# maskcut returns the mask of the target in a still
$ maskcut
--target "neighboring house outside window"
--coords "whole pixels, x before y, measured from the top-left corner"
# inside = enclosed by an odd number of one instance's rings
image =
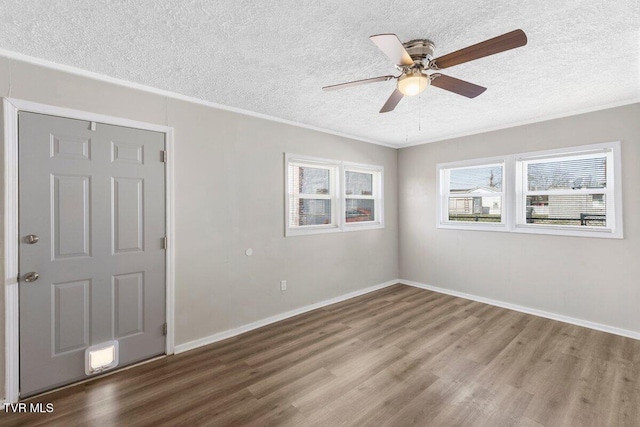
[[[502,158],[494,162],[481,160],[477,161],[463,162],[447,165],[440,165],[438,170],[440,187],[439,208],[439,225],[447,228],[492,229],[505,226],[504,199],[503,183],[504,179],[504,163]]]
[[[607,165],[611,163],[612,151],[599,151],[591,154],[567,153],[556,157],[524,158],[517,161],[518,167],[521,171],[523,202],[526,206],[525,223],[546,225],[607,227],[606,195],[608,186]]]
[[[622,215],[620,157],[620,142],[608,143],[504,156],[496,158],[455,162],[438,165],[438,228],[451,228],[594,237],[622,238]]]

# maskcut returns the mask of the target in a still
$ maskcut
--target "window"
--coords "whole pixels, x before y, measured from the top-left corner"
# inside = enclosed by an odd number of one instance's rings
[[[447,224],[458,223],[464,224],[471,223],[496,224],[504,224],[503,172],[504,168],[503,163],[493,163],[459,167],[442,167],[441,172],[441,181],[444,187],[442,193],[443,223]]]
[[[516,178],[518,182],[517,218],[516,223],[517,227],[523,229],[553,230],[605,232],[613,233],[615,228],[615,202],[617,198],[614,191],[615,176],[614,146],[606,146],[593,150],[582,150],[568,151],[543,155],[532,155],[522,156],[516,159]]]
[[[361,165],[331,160],[286,154],[286,236],[379,228],[383,228],[382,181],[383,167],[367,165]]]
[[[289,159],[287,167],[288,230],[327,231],[338,228],[336,199],[338,194],[337,183],[337,175],[338,163],[332,163],[309,159]]]
[[[375,226],[380,226],[382,213],[381,207],[382,169],[376,167],[345,164],[343,168],[344,170],[344,222],[346,227],[357,228],[361,228]]]
[[[581,236],[622,238],[619,143],[606,143],[572,148],[450,163],[438,165],[438,228],[449,228],[503,231]]]

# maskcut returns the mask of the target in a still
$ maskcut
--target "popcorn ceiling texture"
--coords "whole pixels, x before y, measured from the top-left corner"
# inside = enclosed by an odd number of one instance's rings
[[[584,0],[546,1],[502,0],[462,1],[439,0],[421,1],[395,0],[346,1],[331,0],[258,2],[245,0],[150,0],[67,1],[0,0],[0,48],[205,100],[398,146],[453,136],[640,98],[640,11],[638,0]],[[368,38],[372,34],[395,32],[402,41],[427,37],[436,44],[436,57],[518,28],[524,29],[529,38],[528,46],[447,69],[442,72],[489,88],[482,96],[472,100],[432,87],[415,98],[405,98],[393,113],[377,113],[395,87],[392,81],[327,93],[321,91],[321,86],[395,73],[393,65]]]

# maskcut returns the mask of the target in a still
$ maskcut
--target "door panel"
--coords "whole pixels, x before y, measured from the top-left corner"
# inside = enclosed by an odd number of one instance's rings
[[[91,280],[73,281],[72,282],[53,284],[52,289],[53,309],[52,320],[54,339],[54,350],[53,355],[56,356],[72,351],[87,348],[90,344],[90,300]]]
[[[90,158],[89,152],[90,152],[90,138],[76,137],[62,136],[51,134],[51,157],[64,158],[78,160],[89,160]]]
[[[112,162],[127,163],[142,165],[143,161],[144,146],[139,144],[130,143],[126,143],[118,141],[112,141]]]
[[[113,234],[113,239],[114,253],[143,251],[143,236],[144,224],[143,207],[144,203],[143,196],[143,180],[136,178],[112,178],[113,188]]]
[[[137,272],[135,273],[114,276],[114,329],[116,338],[123,338],[127,336],[143,332],[144,306],[143,302],[144,298],[143,292],[144,288],[144,272]]]
[[[53,260],[58,260],[64,258],[90,256],[90,237],[91,221],[90,202],[91,197],[90,190],[90,176],[52,175],[52,199],[53,242],[54,240]]]
[[[164,134],[98,123],[93,132],[89,122],[37,114],[19,112],[20,255],[20,385],[22,397],[85,378],[85,351],[87,347],[115,339],[119,341],[119,367],[164,353],[165,341],[163,326],[165,319],[165,251],[162,245],[165,229],[165,169],[159,153],[164,149]],[[37,272],[40,278],[29,283],[22,280],[27,272]],[[32,233],[40,238],[36,244],[29,244],[24,238]]]

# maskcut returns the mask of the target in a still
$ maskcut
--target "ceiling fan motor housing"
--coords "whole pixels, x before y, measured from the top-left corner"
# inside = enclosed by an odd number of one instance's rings
[[[434,57],[435,45],[433,42],[427,39],[416,39],[403,43],[403,46],[414,62],[425,64],[429,62]]]

